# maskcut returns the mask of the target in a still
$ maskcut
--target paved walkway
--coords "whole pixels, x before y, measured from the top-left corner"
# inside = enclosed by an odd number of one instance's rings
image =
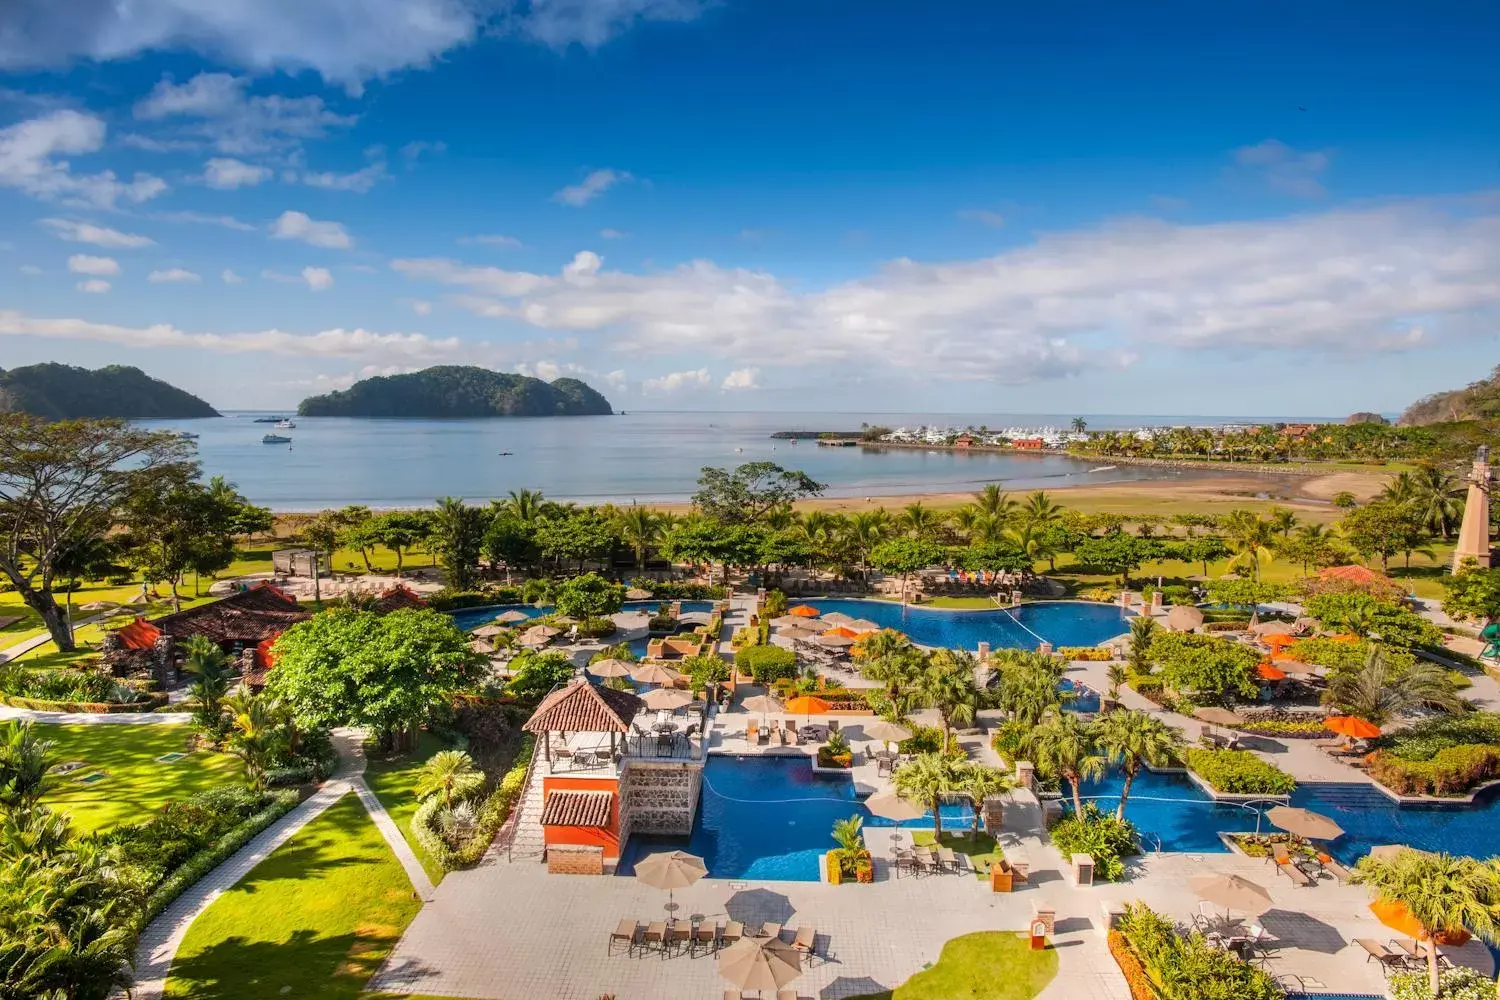
[[[50,633],[44,631],[39,635],[31,637],[6,647],[0,650],[0,665],[53,641]],[[96,623],[109,618],[112,612],[107,612],[74,621],[72,626],[75,630],[84,626]]]

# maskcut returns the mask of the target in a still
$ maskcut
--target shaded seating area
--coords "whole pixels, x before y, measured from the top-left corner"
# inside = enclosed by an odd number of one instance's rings
[[[612,763],[625,751],[625,737],[631,733],[631,722],[643,707],[642,699],[634,693],[596,686],[581,676],[548,694],[523,726],[523,730],[538,736],[542,741],[543,756],[552,771],[561,763],[573,768],[582,758],[592,767],[601,754],[603,762]],[[585,734],[593,737],[588,748],[576,748],[569,743],[569,734]]]

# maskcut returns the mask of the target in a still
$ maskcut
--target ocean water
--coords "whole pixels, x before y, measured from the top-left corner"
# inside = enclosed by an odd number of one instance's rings
[[[145,426],[195,433],[204,475],[223,475],[253,501],[280,511],[308,511],[360,502],[378,508],[425,506],[441,495],[484,501],[520,488],[541,489],[549,498],[596,502],[685,500],[694,490],[701,468],[768,460],[803,471],[828,485],[828,496],[900,495],[927,492],[967,492],[997,480],[1014,489],[1222,474],[1209,471],[1177,473],[1165,469],[1047,456],[899,449],[878,452],[771,440],[775,430],[857,430],[862,422],[892,426],[1066,426],[1071,415],[992,415],[705,413],[634,411],[603,417],[465,420],[296,419],[296,429],[275,432],[293,438],[290,446],[260,443],[272,426],[252,420],[262,414],[240,413],[200,420],[145,422]],[[1093,428],[1229,421],[1225,418],[1089,416]]]

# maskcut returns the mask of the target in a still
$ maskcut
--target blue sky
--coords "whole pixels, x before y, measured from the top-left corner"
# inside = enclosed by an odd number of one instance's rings
[[[1500,266],[1500,13],[1480,3],[1067,5],[744,0],[224,0],[83,0],[14,0],[0,9],[0,362],[132,363],[230,408],[279,407],[366,375],[455,362],[587,379],[623,408],[1319,414],[1398,409],[1420,394],[1469,381],[1495,365]]]

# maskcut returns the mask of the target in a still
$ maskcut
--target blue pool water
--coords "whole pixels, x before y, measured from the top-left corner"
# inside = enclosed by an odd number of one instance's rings
[[[705,859],[709,877],[817,881],[819,857],[835,846],[830,835],[834,822],[855,815],[863,816],[869,842],[886,835],[895,826],[931,827],[931,817],[900,823],[873,816],[861,805],[850,776],[816,774],[808,757],[732,757],[716,755],[708,757],[698,815],[690,839],[632,836],[622,855],[619,874],[633,874],[635,861],[658,850],[680,848]],[[944,827],[968,829],[973,815],[967,806],[944,806]]]
[[[465,632],[492,622],[496,616],[506,611],[517,611],[532,619],[552,612],[552,606],[539,607],[523,605],[500,605],[457,610],[450,613],[456,625]],[[627,611],[653,611],[664,602],[653,600],[626,602],[622,609]],[[685,612],[710,612],[715,603],[706,601],[684,601],[681,608]]]
[[[904,632],[916,643],[936,647],[975,649],[980,642],[989,642],[993,648],[1035,649],[1043,639],[1056,646],[1094,646],[1128,631],[1128,616],[1116,605],[1069,601],[1028,603],[1015,610],[969,611],[902,606],[893,602],[853,599],[818,599],[805,602],[823,613],[839,612]]]
[[[1079,682],[1064,677],[1058,684],[1064,696],[1063,710],[1083,713],[1098,713],[1101,708],[1101,698],[1098,692]]]

